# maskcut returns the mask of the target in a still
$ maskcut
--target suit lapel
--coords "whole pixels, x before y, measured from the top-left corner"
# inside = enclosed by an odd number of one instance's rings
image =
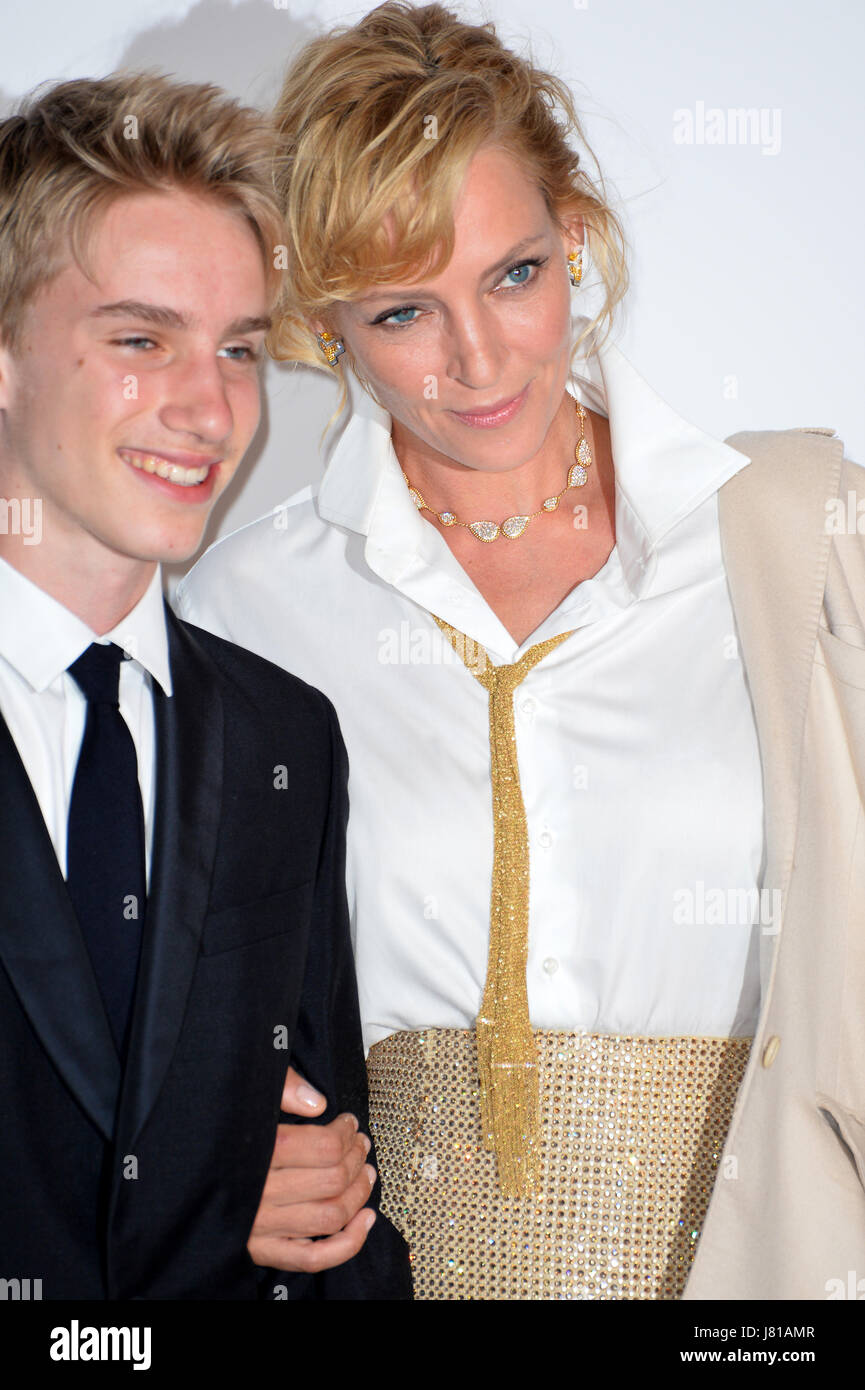
[[[789,431],[779,435],[741,434],[727,441],[754,460],[719,489],[719,513],[723,554],[755,716],[763,768],[766,844],[763,889],[780,890],[783,915],[795,844],[804,727],[818,623],[831,543],[826,527],[826,499],[837,495],[843,449],[840,441]],[[765,1003],[781,922],[761,934],[761,981]]]
[[[5,721],[0,716],[0,776],[4,790],[0,802],[0,957],[21,1003],[43,1045],[66,1084],[106,1138],[112,1136],[120,1076],[120,1064],[86,948],[35,793]]]
[[[173,696],[169,697],[154,687],[157,760],[153,858],[141,963],[119,1125],[126,1144],[138,1135],[157,1097],[177,1043],[196,964],[214,860],[221,813],[223,765],[223,707],[212,662],[166,606]]]

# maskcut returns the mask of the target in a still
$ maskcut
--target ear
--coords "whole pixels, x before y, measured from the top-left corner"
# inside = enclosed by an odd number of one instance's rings
[[[326,333],[333,339],[337,339],[341,341],[342,345],[342,352],[346,352],[347,346],[342,337],[339,327],[333,320],[333,316],[330,316],[329,322],[325,323],[322,319],[307,320],[308,326],[313,333],[318,334]],[[325,361],[323,344],[319,343],[319,346],[322,350],[322,357]],[[351,360],[350,356],[345,360]]]
[[[563,244],[566,256],[585,244],[585,226],[581,215],[575,214],[564,219],[562,235]]]
[[[325,318],[317,318],[307,321],[309,329],[316,334],[327,332],[336,338],[341,336],[340,329],[336,320],[336,314],[332,311]]]

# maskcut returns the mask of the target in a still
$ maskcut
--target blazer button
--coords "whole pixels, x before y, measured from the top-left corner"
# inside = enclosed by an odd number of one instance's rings
[[[768,1041],[765,1047],[762,1058],[762,1066],[768,1069],[773,1065],[780,1047],[780,1037],[773,1035]]]

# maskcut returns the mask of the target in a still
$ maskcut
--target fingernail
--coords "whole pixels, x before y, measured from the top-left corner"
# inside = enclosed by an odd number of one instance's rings
[[[365,1171],[368,1177],[371,1187],[374,1186],[377,1175],[375,1168],[368,1164],[365,1167]]]
[[[356,1133],[359,1128],[358,1119],[352,1114],[347,1114],[346,1118],[350,1123],[352,1131]]]
[[[313,1107],[317,1107],[325,1098],[305,1083],[301,1083],[297,1089],[297,1097],[301,1102]]]
[[[366,1231],[369,1232],[375,1222],[377,1213],[371,1209],[366,1209]]]
[[[370,1153],[371,1147],[371,1140],[365,1135],[361,1136],[364,1146],[364,1150],[365,1156]]]

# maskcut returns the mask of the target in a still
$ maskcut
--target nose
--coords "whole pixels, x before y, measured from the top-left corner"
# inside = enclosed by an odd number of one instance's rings
[[[160,412],[162,422],[170,431],[190,435],[208,444],[221,444],[230,438],[234,427],[234,417],[220,361],[211,352],[202,352],[175,364],[170,381],[170,386]]]
[[[500,380],[507,351],[502,341],[501,324],[491,312],[481,305],[473,304],[452,315],[449,323],[447,372],[449,377],[475,390],[490,389]]]

